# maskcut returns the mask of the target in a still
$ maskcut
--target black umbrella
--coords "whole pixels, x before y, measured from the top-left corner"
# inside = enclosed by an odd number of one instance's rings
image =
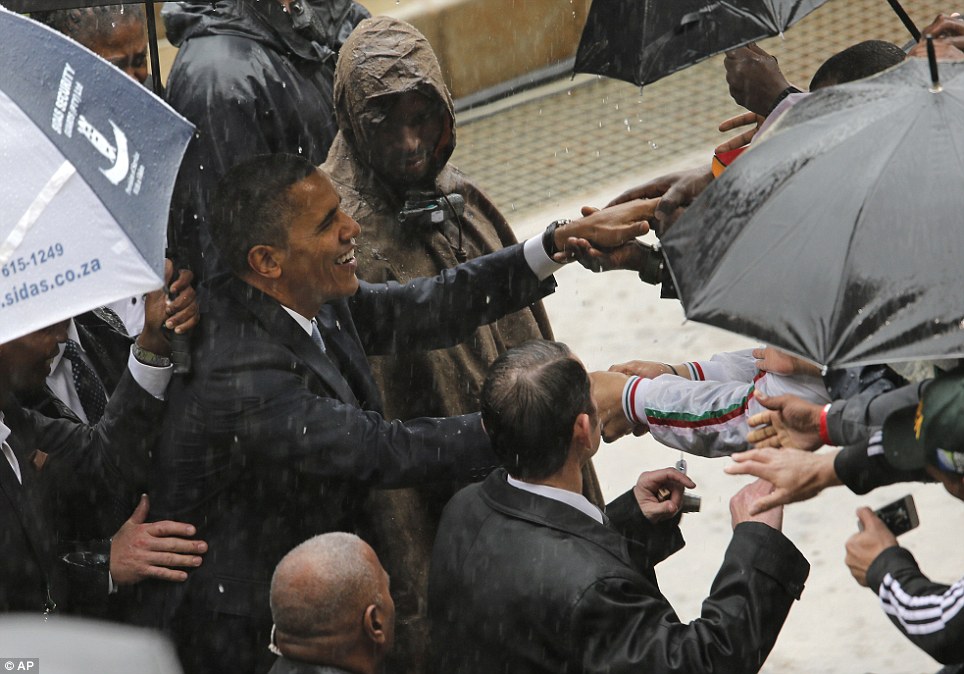
[[[828,0],[593,0],[575,59],[574,71],[604,75],[640,85],[649,84],[718,53],[779,34]],[[887,0],[917,41],[919,33],[896,0]]]
[[[926,60],[913,58],[879,76],[814,93],[798,104],[708,188],[663,239],[664,252],[688,317],[759,339],[821,364],[838,366],[964,356],[964,124],[964,62],[941,64],[943,84],[933,84]]]

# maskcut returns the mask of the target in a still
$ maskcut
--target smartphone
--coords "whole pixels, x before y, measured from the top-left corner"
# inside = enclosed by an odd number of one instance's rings
[[[909,494],[876,510],[875,513],[896,537],[919,526],[919,520],[913,496]]]

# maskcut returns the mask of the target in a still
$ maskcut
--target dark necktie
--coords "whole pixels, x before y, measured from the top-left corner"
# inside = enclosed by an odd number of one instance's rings
[[[96,424],[104,414],[107,398],[105,389],[98,376],[82,357],[79,344],[71,339],[67,339],[65,346],[64,356],[71,362],[72,375],[74,387],[90,425]]]

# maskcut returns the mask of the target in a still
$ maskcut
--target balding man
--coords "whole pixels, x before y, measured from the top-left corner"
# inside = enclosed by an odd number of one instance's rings
[[[271,648],[280,656],[268,674],[326,673],[373,674],[381,670],[381,664],[393,645],[395,610],[389,591],[389,578],[373,549],[354,534],[333,532],[311,538],[288,553],[277,566],[271,581],[270,605],[274,624]]]

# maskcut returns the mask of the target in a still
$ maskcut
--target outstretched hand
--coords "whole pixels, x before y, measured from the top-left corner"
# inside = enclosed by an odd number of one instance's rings
[[[196,568],[202,564],[201,554],[207,551],[207,542],[189,539],[197,533],[195,527],[189,524],[171,521],[146,523],[149,507],[149,499],[145,493],[131,516],[111,539],[110,570],[112,580],[119,585],[133,584],[149,578],[178,582],[184,582],[188,577],[186,572],[172,567]]]
[[[774,486],[769,482],[763,479],[759,479],[745,486],[730,499],[730,506],[732,526],[734,530],[738,524],[751,521],[763,523],[779,531],[782,529],[783,515],[783,506],[775,504],[764,509],[759,509],[758,504],[766,500],[774,492]]]
[[[622,373],[597,371],[590,373],[593,399],[601,422],[603,439],[607,442],[612,442],[634,430],[630,422],[626,417],[622,407],[622,396],[628,377]]]
[[[564,262],[574,259],[576,251],[567,247],[571,239],[582,239],[588,241],[592,247],[602,250],[615,249],[636,239],[649,231],[649,221],[653,216],[658,203],[657,199],[642,200],[637,199],[616,206],[599,209],[588,207],[583,208],[584,217],[557,227],[553,235],[555,248],[558,252],[555,257],[557,262]]]
[[[743,131],[719,145],[715,149],[715,154],[722,154],[749,144],[759,130],[766,118],[753,112],[746,112],[723,121],[718,127],[719,131],[723,133],[746,126],[753,124],[754,128]]]
[[[706,166],[692,169],[670,173],[656,178],[624,192],[608,203],[607,208],[636,199],[647,199],[660,198],[654,214],[653,226],[658,237],[662,237],[669,228],[689,205],[693,202],[712,180],[713,176],[711,169]]]
[[[686,474],[675,468],[665,468],[640,474],[633,489],[634,495],[642,513],[651,523],[657,523],[671,518],[676,515],[679,510],[685,488],[693,489],[697,486]]]
[[[771,448],[749,450],[730,455],[734,462],[724,467],[725,472],[732,475],[750,475],[768,481],[772,486],[772,490],[760,495],[749,506],[750,515],[756,515],[774,507],[810,499],[827,487],[841,484],[832,466],[836,453],[818,454],[791,448],[777,449]]]
[[[767,410],[751,416],[747,421],[751,429],[747,436],[747,441],[755,447],[792,447],[812,452],[824,444],[819,433],[822,406],[789,394],[770,397],[757,393],[755,397]]]
[[[725,52],[724,65],[730,94],[735,102],[750,111],[764,117],[769,114],[775,100],[790,84],[781,71],[776,58],[752,42],[751,44]]]

